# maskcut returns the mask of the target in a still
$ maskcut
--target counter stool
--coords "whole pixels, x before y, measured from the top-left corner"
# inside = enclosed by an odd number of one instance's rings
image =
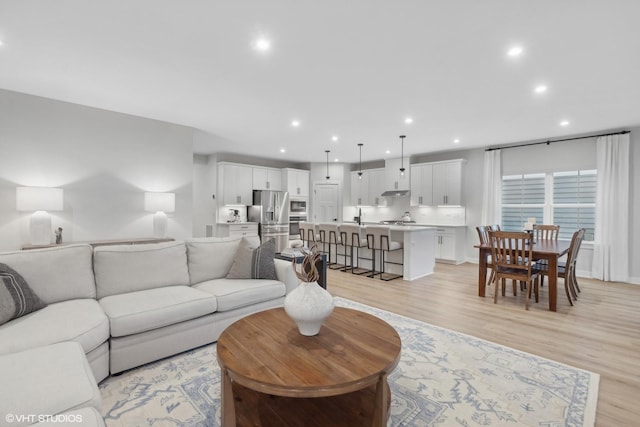
[[[358,225],[344,224],[340,224],[339,230],[343,244],[345,248],[345,266],[342,271],[347,271],[351,270],[351,273],[360,275],[369,272],[369,270],[359,267],[359,248],[367,248],[367,239],[362,237],[363,234],[366,235],[365,228]],[[346,249],[349,248],[349,254],[348,256],[349,262],[347,266],[347,256]],[[354,249],[355,247],[356,257],[354,261]]]
[[[314,223],[308,222],[299,222],[299,230],[301,239],[306,246],[310,248],[313,244],[319,242],[319,236],[316,231]]]
[[[320,223],[318,226],[319,241],[323,243],[323,253],[327,254],[328,258],[328,265],[330,269],[341,269],[345,266],[338,263],[338,245],[342,245],[342,242],[338,227],[335,223]],[[335,247],[335,262],[332,261],[332,246]]]
[[[372,250],[372,267],[371,274],[367,277],[373,277],[379,273],[381,280],[389,281],[403,276],[402,275],[385,273],[385,263],[400,265],[404,264],[385,260],[385,253],[392,251],[402,250],[403,246],[401,242],[392,241],[390,235],[390,228],[387,226],[367,226],[366,231],[368,248]],[[375,272],[375,252],[380,250],[380,272]]]

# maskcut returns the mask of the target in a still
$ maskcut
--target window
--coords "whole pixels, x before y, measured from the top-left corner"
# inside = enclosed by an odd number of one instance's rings
[[[584,240],[590,241],[594,240],[597,173],[594,169],[585,171],[557,172],[553,174],[553,189],[552,222],[560,226],[559,238],[570,239],[574,231],[580,228],[586,228]]]
[[[597,171],[593,170],[582,171],[572,171],[534,174],[512,175],[502,177],[502,229],[511,231],[522,230],[524,223],[531,217],[535,217],[538,223],[556,224],[560,226],[559,239],[571,239],[573,232],[580,228],[586,228],[585,241],[592,241],[594,236]]]
[[[521,175],[503,176],[502,181],[502,229],[509,231],[521,231],[528,218],[533,217],[542,219],[544,215],[545,197],[545,174],[530,174],[528,175]]]

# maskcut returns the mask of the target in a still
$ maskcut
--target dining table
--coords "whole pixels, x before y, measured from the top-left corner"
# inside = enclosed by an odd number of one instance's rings
[[[571,241],[569,240],[552,240],[540,239],[533,242],[532,253],[532,258],[538,260],[546,260],[548,267],[549,307],[549,311],[557,311],[557,280],[558,262],[559,258],[568,253]],[[487,275],[488,257],[491,253],[491,243],[474,245],[474,247],[479,249],[479,266],[478,289],[478,294],[481,298],[485,296]]]

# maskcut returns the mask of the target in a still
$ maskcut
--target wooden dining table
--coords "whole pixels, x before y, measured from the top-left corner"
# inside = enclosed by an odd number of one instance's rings
[[[557,279],[558,259],[568,253],[571,241],[567,240],[543,240],[541,239],[534,242],[532,250],[532,258],[538,260],[547,260],[548,265],[549,301],[549,311],[557,311]],[[485,297],[487,273],[487,259],[491,252],[491,244],[479,244],[474,246],[479,249],[479,266],[478,289],[478,296]]]

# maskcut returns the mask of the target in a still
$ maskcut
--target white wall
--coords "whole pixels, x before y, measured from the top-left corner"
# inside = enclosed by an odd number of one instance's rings
[[[169,214],[168,235],[180,239],[192,236],[193,130],[186,127],[8,91],[0,90],[0,148],[2,163],[0,170],[0,250],[16,250],[29,240],[28,226],[30,213],[15,211],[15,188],[19,186],[48,186],[64,188],[64,211],[52,213],[54,227],[62,226],[64,242],[100,239],[147,237],[152,235],[152,213],[143,211],[144,191],[176,192],[176,212]]]

